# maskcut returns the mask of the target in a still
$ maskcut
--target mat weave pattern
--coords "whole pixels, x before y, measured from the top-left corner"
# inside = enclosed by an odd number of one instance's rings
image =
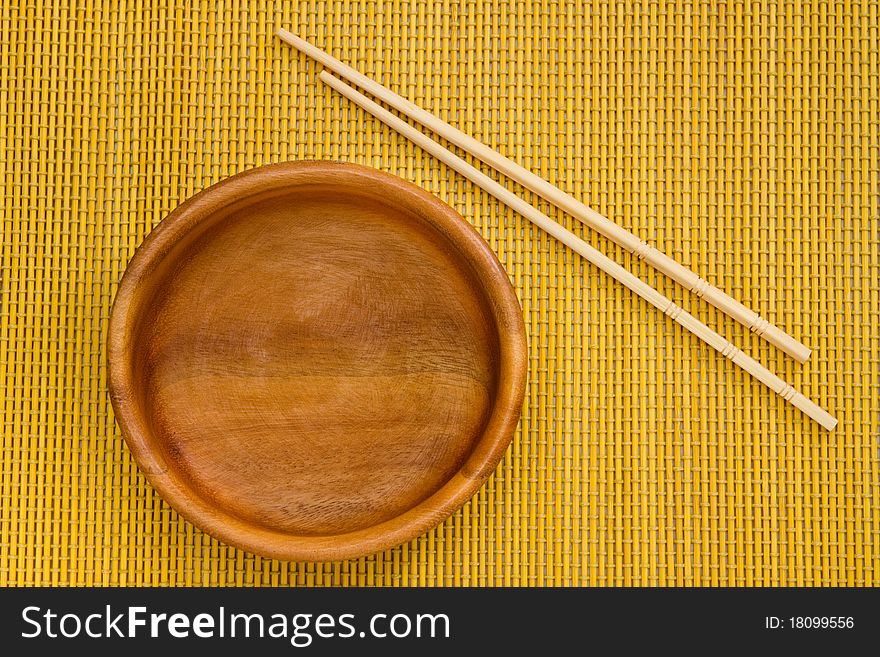
[[[879,585],[880,539],[880,18],[877,1],[510,1],[158,2],[49,0],[0,4],[0,176],[2,259],[0,334],[0,585]],[[345,563],[307,564],[266,560],[223,545],[183,520],[155,494],[140,474],[114,422],[106,385],[105,337],[114,290],[138,243],[180,201],[227,176],[265,163],[301,158],[355,161],[413,180],[456,208],[489,241],[516,285],[530,338],[530,380],[521,425],[497,473],[472,501],[432,533],[385,553]],[[278,27],[289,28],[522,163],[656,245],[815,349],[810,362],[801,366],[625,252],[512,183],[507,184],[726,336],[841,419],[837,431],[828,434],[646,303],[422,152],[319,84],[316,66],[272,36]]]

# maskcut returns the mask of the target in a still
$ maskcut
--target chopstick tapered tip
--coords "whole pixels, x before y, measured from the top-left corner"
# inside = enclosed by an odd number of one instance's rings
[[[280,39],[289,45],[301,51],[301,40],[292,32],[282,27],[277,29],[276,34]]]

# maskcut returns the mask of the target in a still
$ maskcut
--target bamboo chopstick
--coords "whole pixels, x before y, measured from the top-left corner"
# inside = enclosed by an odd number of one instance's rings
[[[278,34],[281,39],[349,81],[483,161],[619,244],[744,325],[753,332],[801,362],[806,362],[811,352],[809,348],[718,288],[713,286],[686,267],[550,183],[421,108],[285,29],[279,29]]]
[[[320,79],[334,89],[446,164],[562,242],[659,309],[664,313],[781,396],[826,429],[831,430],[836,426],[837,420],[817,405],[735,346],[646,283],[547,216],[433,140],[326,71],[321,72]]]

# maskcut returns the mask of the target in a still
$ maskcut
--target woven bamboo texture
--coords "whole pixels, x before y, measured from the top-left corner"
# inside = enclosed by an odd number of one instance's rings
[[[877,585],[880,561],[880,18],[877,2],[492,1],[158,2],[3,2],[0,11],[0,162],[2,260],[0,496],[0,585]],[[457,208],[490,242],[517,288],[530,338],[530,380],[521,425],[497,473],[473,500],[435,531],[400,548],[349,563],[306,564],[270,561],[225,546],[185,522],[156,495],[139,472],[114,422],[106,386],[105,337],[114,291],[131,255],[150,229],[186,197],[236,172],[270,162],[301,158],[355,161],[411,179]],[[276,27],[289,28],[539,173],[669,253],[815,349],[803,367],[613,245],[511,183],[511,188],[626,265],[840,418],[838,430],[827,433],[649,306],[431,158],[320,85],[315,65],[273,38]]]

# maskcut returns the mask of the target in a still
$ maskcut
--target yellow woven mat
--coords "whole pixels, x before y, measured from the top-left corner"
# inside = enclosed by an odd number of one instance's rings
[[[3,3],[0,13],[0,188],[2,192],[2,481],[0,487],[0,584],[595,585],[877,585],[880,562],[880,123],[878,2],[595,2],[400,1],[154,3],[57,1]],[[147,486],[114,424],[105,381],[105,332],[114,291],[130,257],[147,232],[183,199],[226,176],[264,163],[299,158],[351,159],[411,179],[457,208],[490,242],[516,285],[530,336],[530,382],[521,426],[495,477],[472,501],[432,533],[399,548],[359,561],[318,565],[267,561],[225,546],[184,521]],[[634,295],[317,82],[315,66],[272,36],[283,25],[542,174],[691,267],[816,350],[802,367],[601,237],[510,185],[707,322],[840,418],[839,429],[828,434]]]

